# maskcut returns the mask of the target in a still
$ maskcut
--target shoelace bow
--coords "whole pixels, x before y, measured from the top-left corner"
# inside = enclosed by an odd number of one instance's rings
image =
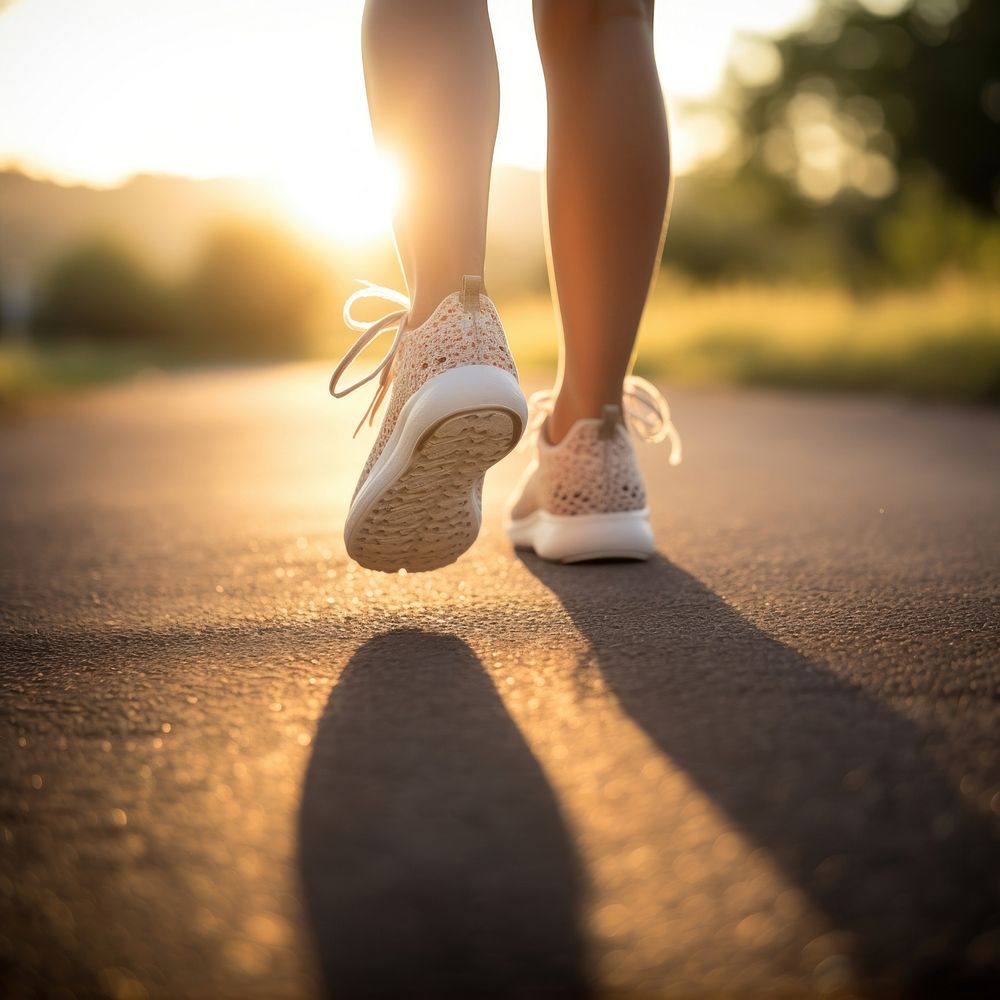
[[[335,398],[342,398],[378,376],[379,386],[354,432],[355,437],[366,421],[371,424],[387,393],[392,380],[392,366],[404,336],[405,320],[410,308],[410,300],[400,292],[362,280],[362,287],[349,296],[344,305],[343,318],[348,328],[362,333],[339,362],[330,380],[329,391]],[[680,436],[672,421],[669,406],[660,392],[647,380],[635,375],[625,377],[623,388],[624,416],[627,424],[641,440],[654,444],[670,439],[669,464],[676,466],[682,461],[682,445]],[[392,343],[380,363],[367,375],[345,388],[339,390],[338,383],[347,369],[365,348],[381,336],[390,332],[394,334]],[[540,390],[529,398],[531,413],[524,441],[535,440],[554,405],[555,395],[554,390]],[[351,311],[355,303],[367,298],[375,298],[394,303],[402,307],[369,324],[356,320]]]
[[[669,406],[660,392],[647,380],[635,375],[630,375],[625,378],[623,386],[623,415],[627,424],[641,440],[651,443],[658,443],[669,439],[671,448],[668,460],[670,465],[675,466],[680,464],[682,457],[682,445],[680,436],[672,421]],[[530,413],[525,442],[535,440],[540,433],[542,426],[552,411],[556,396],[554,390],[542,390],[532,394],[529,400]]]
[[[362,333],[338,364],[330,380],[329,391],[336,398],[344,397],[378,376],[380,385],[354,432],[355,437],[367,420],[370,425],[387,393],[392,380],[392,367],[404,334],[405,320],[410,308],[410,300],[400,292],[362,280],[363,287],[349,296],[344,305],[343,314],[344,321],[348,328]],[[384,358],[370,373],[346,388],[338,390],[338,383],[347,369],[366,347],[379,337],[391,331],[394,335],[393,340]],[[350,311],[356,302],[368,298],[375,298],[401,305],[401,309],[389,313],[370,324],[357,320]]]

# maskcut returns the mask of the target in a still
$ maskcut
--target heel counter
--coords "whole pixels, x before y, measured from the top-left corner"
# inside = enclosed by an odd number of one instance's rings
[[[620,407],[604,407],[602,424],[597,434],[600,451],[600,481],[604,502],[602,511],[623,513],[645,509],[647,502],[646,492],[633,442],[622,417]],[[617,410],[617,420],[612,424],[608,411]]]
[[[605,474],[607,478],[609,499],[609,510],[625,512],[644,509],[648,503],[644,481],[639,468],[638,459],[632,439],[625,425],[623,423],[616,431],[613,447],[609,451],[605,467]]]
[[[461,299],[463,311],[470,317],[470,330],[478,363],[499,367],[518,379],[518,373],[497,308],[484,290],[481,276],[465,275],[462,282]]]

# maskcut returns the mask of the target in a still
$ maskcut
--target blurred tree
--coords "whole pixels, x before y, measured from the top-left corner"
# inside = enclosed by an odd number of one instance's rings
[[[936,175],[910,176],[891,210],[878,219],[876,233],[878,247],[891,276],[906,282],[920,282],[947,268],[994,276],[1000,275],[1000,225],[983,217],[972,206],[950,199]]]
[[[789,196],[788,186],[772,175],[749,168],[732,175],[725,172],[704,171],[679,178],[663,262],[700,281],[718,281],[736,277],[772,281],[792,278],[805,280],[846,279],[863,242],[853,230],[853,212],[831,212],[813,202]]]
[[[96,237],[71,249],[52,263],[37,293],[32,318],[32,328],[44,337],[55,338],[69,337],[122,345],[139,342],[165,344],[174,338],[177,317],[170,292],[147,272],[130,253],[113,242]]]
[[[195,348],[202,356],[256,358],[288,356],[302,352],[306,346],[308,314],[324,284],[325,276],[319,260],[285,232],[277,228],[254,223],[234,222],[217,229],[209,238],[183,294]]]
[[[996,212],[1000,193],[1000,4],[995,0],[826,0],[812,25],[776,43],[781,72],[746,90],[744,117],[746,135],[756,138],[754,158],[763,168],[788,177],[805,195],[827,201],[843,190],[853,188],[875,199],[893,192],[897,176],[933,170],[948,193],[982,213]]]

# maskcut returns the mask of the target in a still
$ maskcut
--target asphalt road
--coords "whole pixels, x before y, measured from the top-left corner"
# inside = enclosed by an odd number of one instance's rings
[[[325,369],[303,366],[156,378],[83,396],[0,427],[0,996],[19,997],[573,997],[997,996],[1000,776],[997,713],[1000,529],[1000,413],[940,405],[738,392],[670,393],[686,462],[670,470],[664,449],[643,448],[661,554],[648,564],[554,567],[511,553],[498,528],[503,499],[525,456],[508,458],[487,482],[487,527],[477,547],[453,567],[432,574],[380,576],[349,565],[339,536],[347,501],[371,438],[349,439],[364,399],[337,404],[325,394]]]

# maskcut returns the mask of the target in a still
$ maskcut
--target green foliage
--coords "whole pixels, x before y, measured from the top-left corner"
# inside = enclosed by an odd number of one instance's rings
[[[209,238],[191,277],[181,292],[189,322],[189,347],[199,355],[212,357],[269,358],[301,354],[306,347],[308,314],[325,281],[319,262],[283,230],[254,224],[234,223],[218,229]]]
[[[816,391],[889,392],[912,397],[953,398],[983,402],[1000,402],[1000,340],[995,329],[973,328],[945,336],[932,332],[915,332],[911,341],[898,351],[860,351],[848,342],[832,343],[808,352],[754,329],[735,327],[721,329],[662,353],[659,358],[639,368],[676,382],[764,386]]]
[[[748,42],[749,64],[734,56],[733,81],[764,51],[776,56],[780,73],[740,87],[737,97],[747,160],[733,173],[710,169],[680,181],[666,252],[666,263],[697,279],[714,281],[738,279],[833,281],[861,293],[896,282],[925,283],[944,271],[962,271],[974,276],[1000,277],[1000,90],[995,53],[1000,52],[1000,5],[994,0],[912,0],[888,16],[861,0],[825,0],[812,22],[782,40]]]
[[[943,272],[961,270],[973,276],[1000,277],[1000,85],[995,54],[1000,50],[1000,5],[994,0],[913,0],[885,16],[863,0],[825,0],[811,24],[774,43],[761,40],[749,45],[750,58],[766,50],[777,56],[778,75],[742,86],[736,96],[747,159],[734,175],[705,173],[681,182],[667,249],[666,262],[699,279],[829,280],[863,292],[895,282],[924,283]],[[738,50],[732,80],[741,79]]]
[[[748,168],[735,176],[707,171],[679,179],[664,256],[664,264],[698,281],[719,282],[737,277],[772,281],[796,279],[804,280],[845,279],[858,254],[851,230],[849,213],[827,213],[820,207],[789,196],[787,188],[775,177]]]
[[[162,343],[171,341],[176,327],[176,313],[169,290],[151,276],[127,251],[104,239],[93,239],[71,249],[53,263],[37,295],[33,323],[34,330],[47,339],[75,339],[107,344]]]
[[[809,95],[827,104],[833,115],[820,122],[818,103],[799,102],[794,130],[799,141],[782,146],[780,133],[775,142],[758,145],[758,157],[791,173],[809,157],[809,119],[825,128],[831,122],[864,153],[892,161],[901,174],[935,172],[948,194],[982,214],[995,213],[1000,186],[1000,89],[996,71],[1000,40],[1000,7],[995,0],[915,0],[893,15],[882,17],[857,0],[828,0],[814,23],[778,43],[783,70],[777,81],[750,91],[744,109],[745,130],[749,136],[766,137],[785,124],[798,96]]]
[[[738,279],[836,282],[861,293],[896,283],[911,284],[927,282],[943,271],[960,271],[973,276],[1000,278],[1000,222],[951,196],[936,175],[927,171],[903,177],[897,198],[877,205],[859,195],[846,195],[826,205],[794,197],[780,179],[750,167],[734,175],[705,172],[679,179],[665,252],[665,265],[698,281],[715,282]]]
[[[813,390],[888,392],[909,396],[1000,402],[1000,284],[953,273],[928,286],[875,290],[859,296],[831,283],[720,282],[708,287],[667,272],[659,280],[643,320],[638,343],[637,372],[676,385],[753,385]],[[545,296],[500,303],[513,352],[522,371],[551,373],[556,363],[556,332],[552,304]]]
[[[943,270],[956,269],[972,274],[1000,277],[1000,225],[978,213],[968,205],[949,197],[934,174],[907,178],[896,205],[879,221],[877,235],[879,247],[892,278],[905,282],[925,282]]]
[[[98,345],[149,346],[180,356],[227,359],[293,357],[305,352],[308,313],[326,278],[318,260],[282,230],[244,223],[227,223],[209,236],[193,272],[180,283],[170,284],[154,278],[131,253],[104,239],[91,239],[65,253],[52,264],[37,295],[32,326],[44,341],[74,341]]]
[[[150,356],[150,348],[112,346],[77,342],[33,344],[0,342],[0,415],[19,408],[39,398],[74,391],[92,385],[124,378],[155,368],[156,358]]]

